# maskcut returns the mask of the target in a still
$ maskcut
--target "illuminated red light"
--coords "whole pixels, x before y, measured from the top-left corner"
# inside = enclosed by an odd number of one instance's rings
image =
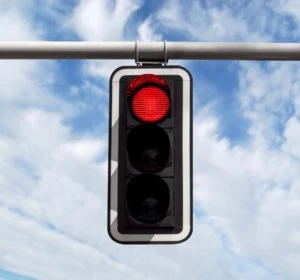
[[[144,122],[152,123],[161,120],[165,117],[169,110],[170,106],[170,102],[168,94],[168,87],[164,79],[158,76],[150,74],[147,74],[134,78],[129,85],[127,94],[130,96],[132,95],[131,106],[132,112],[135,116],[135,117]]]

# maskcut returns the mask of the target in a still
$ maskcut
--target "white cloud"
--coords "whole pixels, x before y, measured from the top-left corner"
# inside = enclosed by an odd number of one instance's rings
[[[123,39],[125,26],[130,16],[139,8],[141,1],[139,0],[118,0],[113,2],[105,0],[105,1],[92,0],[84,1],[82,0],[75,10],[73,20],[74,28],[80,37],[86,40],[97,40],[101,41],[109,40],[113,41]]]
[[[88,274],[90,279],[97,279],[100,274],[102,279],[112,279],[109,277],[119,278],[124,273],[130,272],[130,269],[125,265],[119,263],[109,258],[99,250],[87,244],[71,238],[63,233],[48,229],[46,225],[42,225],[32,220],[1,207],[0,215],[1,223],[0,231],[6,242],[0,242],[1,253],[1,264],[13,271],[17,270],[20,273],[29,274],[33,277],[44,279],[51,277],[51,279],[64,279],[69,278],[72,274],[72,279],[81,279],[86,278]],[[140,279],[132,272],[133,279]],[[104,265],[107,269],[103,270]]]
[[[299,161],[300,157],[300,148],[299,144],[300,138],[300,124],[299,120],[295,117],[293,116],[287,121],[284,132],[284,136],[286,140],[283,146],[283,149],[292,156],[298,159]]]
[[[104,145],[99,140],[93,139],[80,139],[79,141],[75,141],[71,143],[67,143],[63,145],[60,154],[63,157],[67,155],[73,157],[77,160],[94,160],[97,155],[102,154],[100,153],[104,151]]]
[[[114,70],[121,66],[128,65],[134,65],[133,61],[127,61],[113,60],[109,60],[104,62],[102,61],[93,61],[85,63],[84,62],[83,68],[83,72],[93,77],[98,77],[104,78],[108,80]]]
[[[162,39],[162,34],[157,34],[153,27],[154,23],[155,25],[155,20],[151,17],[149,17],[139,26],[138,30],[139,38],[140,41],[161,41]]]
[[[142,0],[108,1],[89,0],[87,1],[80,1],[79,5],[74,10],[73,16],[69,26],[74,30],[76,34],[84,40],[109,41],[116,41],[124,39],[124,32],[130,18],[134,12],[138,10],[142,3]],[[83,65],[84,73],[94,76],[108,78],[116,68],[125,63],[118,60],[114,60],[112,61],[89,61]],[[132,62],[128,63],[132,65]]]
[[[268,2],[257,0],[244,3],[238,3],[235,1],[227,1],[223,3],[216,0],[205,2],[194,0],[189,1],[177,0],[169,0],[164,2],[162,7],[156,15],[156,20],[152,27],[155,30],[163,30],[164,34],[171,31],[176,31],[187,40],[195,41],[273,41],[279,38],[282,41],[288,41],[292,38],[296,40],[299,33],[300,19],[297,8],[300,4],[295,0],[283,1],[279,0],[274,2]],[[287,14],[290,18],[286,17]]]
[[[284,139],[281,131],[287,121],[292,115],[294,111],[298,111],[297,99],[300,82],[298,81],[299,71],[297,63],[286,62],[284,63],[272,62],[268,63],[263,66],[250,62],[248,63],[241,63],[240,80],[240,88],[237,94],[240,98],[242,107],[244,111],[244,116],[251,121],[251,126],[249,132],[251,136],[255,138],[255,141],[261,145],[266,145],[270,144],[280,145]]]
[[[252,30],[246,19],[240,15],[244,14],[242,9],[237,13],[234,12],[231,4],[223,4],[219,6],[212,3],[207,3],[207,8],[199,1],[193,0],[188,2],[179,0],[174,1],[169,0],[164,3],[157,16],[157,19],[162,27],[169,28],[176,30],[189,37],[193,40],[208,41],[224,41],[241,40],[256,41],[269,38],[263,31]]]
[[[249,134],[251,138],[241,146],[231,144],[229,140],[219,135],[219,122],[211,113],[197,114],[195,120],[194,141],[198,147],[195,151],[195,198],[198,205],[226,235],[234,252],[249,259],[257,259],[267,268],[286,279],[297,279],[299,271],[293,259],[300,251],[297,241],[298,230],[296,221],[299,219],[298,208],[300,204],[299,187],[300,178],[299,173],[299,150],[297,145],[298,135],[297,128],[299,124],[290,107],[295,106],[294,98],[297,94],[298,82],[298,71],[297,64],[277,63],[267,63],[264,70],[257,63],[241,64],[240,81],[240,86],[237,94],[243,107],[244,116],[250,120]]]
[[[280,27],[279,32],[285,33],[284,34],[284,35],[295,38],[297,40],[300,28],[300,16],[298,10],[299,12],[300,5],[299,1],[295,0],[277,0],[274,4],[269,7],[274,10],[274,12],[278,13],[278,12],[284,15],[289,17],[290,18],[286,18],[280,23]],[[294,25],[296,25],[296,29],[295,27]]]
[[[2,61],[0,65],[1,81],[1,91],[0,95],[1,105],[0,132],[1,168],[0,174],[1,204],[1,215],[0,222],[1,240],[0,244],[1,250],[0,259],[1,265],[13,271],[28,273],[35,277],[46,278],[56,270],[55,279],[65,279],[74,264],[86,273],[76,258],[68,264],[58,264],[64,260],[68,262],[69,256],[76,253],[85,259],[84,254],[89,254],[97,262],[102,259],[102,254],[90,246],[84,246],[72,239],[95,240],[100,230],[98,226],[94,228],[95,220],[103,215],[105,207],[100,201],[100,197],[104,197],[106,177],[106,162],[96,164],[95,159],[105,151],[106,144],[100,139],[96,139],[88,135],[81,137],[72,134],[70,127],[65,125],[64,121],[76,112],[76,108],[55,97],[51,93],[53,64],[41,63],[34,61]],[[36,39],[34,29],[23,16],[20,10],[14,8],[11,13],[4,10],[0,17],[3,22],[7,22],[6,26],[7,30],[1,34],[11,34],[7,31],[12,30],[15,37],[4,37],[0,39]],[[56,245],[65,243],[62,248],[76,248],[66,250],[60,261],[53,257],[59,249],[54,249]],[[47,267],[51,261],[54,265],[50,271]],[[94,212],[96,217],[89,219],[90,212]],[[52,229],[57,228],[58,234]],[[85,278],[78,275],[78,279]]]
[[[16,6],[14,1],[2,1],[0,9],[0,32],[1,36],[0,37],[0,41],[13,41],[32,40],[36,40],[38,35],[38,30],[32,29],[28,20],[20,10]]]

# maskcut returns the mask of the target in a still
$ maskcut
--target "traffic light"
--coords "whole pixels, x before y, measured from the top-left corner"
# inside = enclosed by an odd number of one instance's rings
[[[116,242],[128,244],[178,243],[186,240],[192,234],[192,77],[186,69],[178,66],[129,66],[119,68],[114,71],[110,79],[109,163],[108,194],[108,232],[111,238]]]

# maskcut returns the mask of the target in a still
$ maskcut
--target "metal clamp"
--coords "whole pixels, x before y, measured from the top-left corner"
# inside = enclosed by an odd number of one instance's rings
[[[145,64],[153,64],[153,65],[157,64],[161,65],[166,66],[168,62],[167,49],[167,44],[166,40],[162,41],[164,42],[164,46],[163,53],[164,51],[164,56],[163,60],[151,60],[140,60],[139,55],[138,40],[136,40],[135,45],[135,55],[136,53],[135,60],[135,64],[136,62],[137,66],[142,67],[144,63]]]

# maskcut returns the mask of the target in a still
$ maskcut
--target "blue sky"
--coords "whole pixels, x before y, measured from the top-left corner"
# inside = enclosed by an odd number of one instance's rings
[[[121,246],[111,241],[106,232],[108,97],[108,79],[114,69],[122,65],[133,65],[135,61],[49,60],[1,60],[0,65],[0,194],[0,279],[162,279],[222,279],[299,280],[300,236],[300,145],[300,96],[300,62],[182,61],[169,61],[169,64],[179,64],[189,69],[194,77],[194,233],[186,243],[170,246]],[[161,40],[180,41],[298,42],[300,27],[300,2],[291,0],[253,1],[224,1],[176,0],[170,1],[122,0],[109,1],[93,0],[72,1],[44,0],[21,1],[13,0],[0,0],[0,40],[22,40],[153,41]]]

